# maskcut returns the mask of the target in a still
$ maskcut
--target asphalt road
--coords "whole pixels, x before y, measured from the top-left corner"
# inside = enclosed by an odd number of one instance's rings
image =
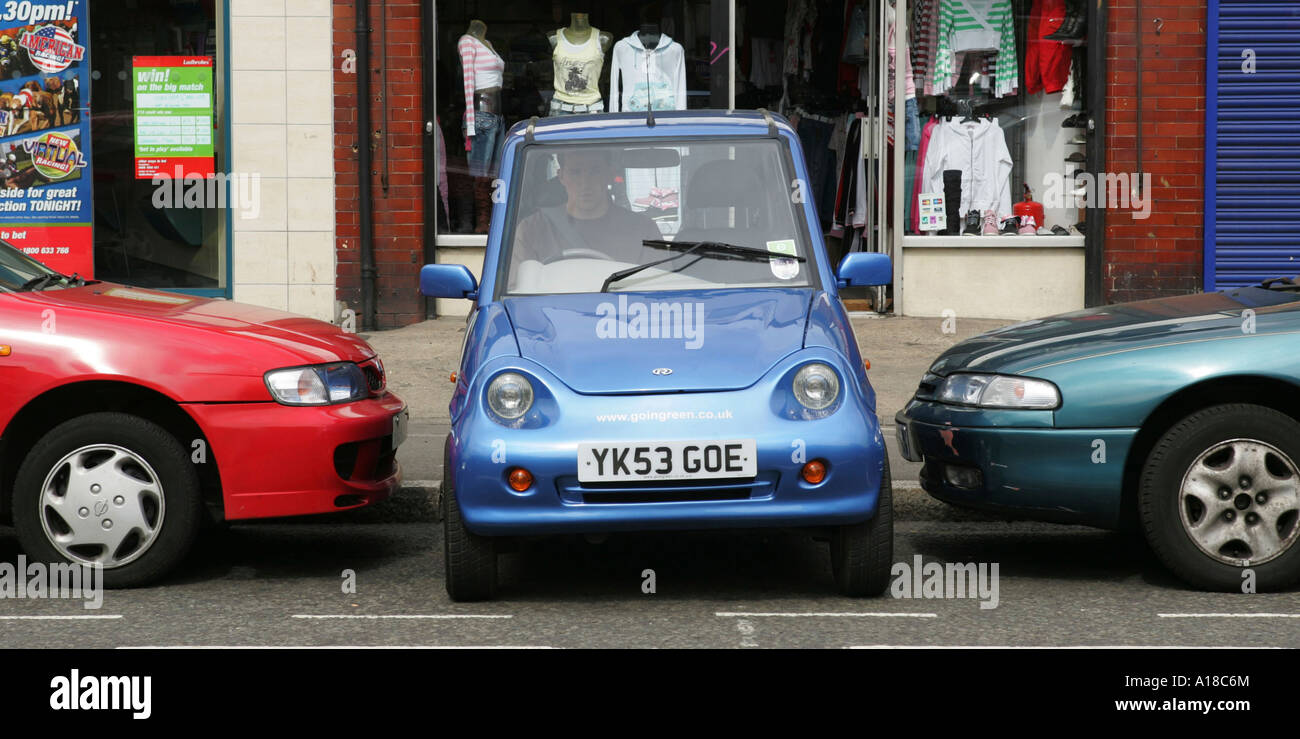
[[[442,533],[430,501],[414,489],[371,509],[335,516],[240,524],[208,532],[179,573],[158,587],[106,593],[101,608],[88,611],[79,601],[0,600],[0,646],[101,648],[155,646],[226,646],[655,647],[1074,646],[1300,646],[1300,594],[1211,594],[1188,589],[1166,572],[1140,542],[1093,529],[995,520],[949,508],[910,486],[903,474],[898,475],[895,563],[984,563],[986,591],[963,598],[895,597],[848,599],[834,593],[827,545],[794,532],[718,532],[616,536],[595,544],[577,536],[529,542],[500,558],[501,597],[485,604],[453,604],[443,588]],[[14,561],[20,551],[11,530],[0,528],[0,561]],[[654,570],[654,593],[643,592],[645,570]],[[355,592],[344,592],[345,570],[355,572]],[[993,563],[997,564],[996,604],[991,589]]]

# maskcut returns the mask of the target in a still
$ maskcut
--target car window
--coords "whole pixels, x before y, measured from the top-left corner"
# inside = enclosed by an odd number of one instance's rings
[[[610,284],[610,291],[695,289],[729,287],[798,287],[816,284],[798,191],[778,141],[771,139],[693,142],[688,145],[632,142],[529,146],[525,151],[522,167],[513,185],[518,189],[518,203],[504,233],[502,261],[506,295],[596,292],[612,272],[672,257],[674,252],[642,244],[645,239],[660,239],[689,245],[699,241],[718,242],[759,250],[773,256],[755,261],[725,260],[692,253]]]
[[[0,241],[0,290],[16,291],[29,281],[41,275],[56,273],[35,260],[25,255],[7,242]]]

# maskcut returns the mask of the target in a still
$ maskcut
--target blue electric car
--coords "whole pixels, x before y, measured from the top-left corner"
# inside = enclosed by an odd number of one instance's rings
[[[501,170],[505,198],[496,198],[480,285],[466,266],[427,264],[420,275],[424,295],[472,301],[453,398],[442,485],[447,590],[455,601],[491,598],[497,586],[496,554],[504,538],[556,534],[725,528],[793,527],[830,539],[834,579],[843,594],[877,595],[887,587],[892,554],[891,494],[887,458],[866,371],[838,290],[891,282],[890,260],[883,254],[851,253],[833,268],[818,227],[800,142],[785,119],[765,112],[686,111],[557,117],[520,123],[505,136]]]

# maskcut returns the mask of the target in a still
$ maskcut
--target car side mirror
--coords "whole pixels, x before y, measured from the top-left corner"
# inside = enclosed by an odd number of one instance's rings
[[[456,264],[427,264],[422,267],[420,274],[420,293],[427,297],[451,299],[475,299],[477,295],[477,281],[467,266]]]
[[[887,254],[871,252],[851,252],[843,258],[837,270],[838,286],[842,288],[851,287],[865,287],[891,284],[893,276],[891,259]]]

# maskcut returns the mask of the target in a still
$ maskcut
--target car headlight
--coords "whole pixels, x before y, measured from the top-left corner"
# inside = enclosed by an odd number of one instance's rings
[[[938,389],[937,399],[941,402],[990,408],[1043,409],[1054,409],[1060,405],[1060,394],[1055,385],[1047,381],[1015,376],[971,374],[954,374],[945,379]]]
[[[365,398],[369,392],[369,385],[363,370],[356,364],[348,362],[278,370],[265,373],[264,377],[266,385],[276,401],[288,405],[326,405],[348,402]]]
[[[833,404],[838,397],[839,389],[839,381],[837,375],[830,366],[820,363],[811,363],[799,369],[793,380],[793,391],[796,398],[802,405],[811,410],[822,410]]]
[[[532,405],[534,396],[533,389],[528,379],[519,373],[505,372],[494,378],[489,385],[487,391],[487,398],[490,408],[500,417],[507,420],[517,419],[525,415]]]

